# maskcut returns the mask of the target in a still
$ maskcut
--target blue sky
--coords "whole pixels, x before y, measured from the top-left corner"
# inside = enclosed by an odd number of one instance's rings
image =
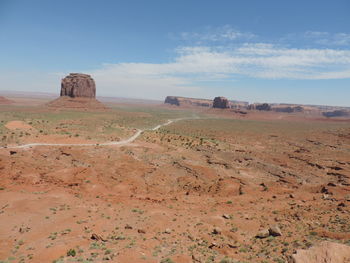
[[[61,78],[70,72],[83,72],[91,74],[96,80],[98,95],[138,98],[162,99],[167,95],[174,95],[209,98],[219,95],[234,99],[256,102],[280,102],[350,106],[350,1],[269,1],[253,0],[237,1],[181,1],[150,0],[146,1],[63,1],[35,1],[0,0],[0,90],[13,90],[59,92]]]

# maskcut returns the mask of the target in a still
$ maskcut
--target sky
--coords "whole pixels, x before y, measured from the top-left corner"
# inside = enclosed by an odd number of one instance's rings
[[[0,90],[15,91],[27,91],[59,93],[61,79],[72,71],[91,74],[96,83],[98,96],[106,96],[163,100],[168,95],[208,98],[225,95],[228,99],[255,102],[270,102],[350,106],[350,0],[310,0],[306,1],[256,0],[178,0],[174,1],[160,0],[105,0],[101,1],[33,0],[0,0]]]

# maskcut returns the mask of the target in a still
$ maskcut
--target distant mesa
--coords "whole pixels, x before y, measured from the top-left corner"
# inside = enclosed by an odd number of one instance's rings
[[[253,103],[255,104],[251,104],[248,106],[248,110],[268,111],[281,112],[285,113],[289,113],[304,112],[305,108],[299,105],[278,104],[258,103]]]
[[[230,109],[225,112],[229,112],[243,114],[248,114],[255,111],[268,112],[295,114],[302,114],[310,116],[321,116],[329,118],[350,118],[350,107],[339,107],[315,105],[290,104],[286,103],[255,103],[249,104],[249,102],[234,100],[230,100],[225,97],[215,97],[214,100],[176,96],[167,96],[164,101],[165,104],[183,108],[191,108],[195,109],[206,108],[210,111],[210,108],[223,109]]]
[[[226,109],[231,107],[230,104],[229,100],[227,98],[223,97],[215,97],[213,101],[213,108],[215,108]]]
[[[275,106],[274,111],[279,112],[291,113],[296,112],[303,112],[305,109],[301,106],[278,106],[280,107],[276,107]]]
[[[203,107],[211,107],[212,105],[212,101],[207,99],[190,98],[174,96],[167,96],[165,99],[164,103],[167,104],[178,106],[189,107],[198,107],[196,106]]]
[[[350,111],[342,110],[333,110],[335,111],[322,112],[323,116],[328,117],[326,118],[339,117],[350,117]]]
[[[14,103],[14,101],[8,99],[2,96],[0,96],[0,105],[8,105]]]
[[[180,106],[180,102],[178,98],[179,97],[171,96],[167,96],[164,102],[164,103],[173,105]]]
[[[187,108],[200,107],[204,107],[209,108],[213,107],[213,100],[197,98],[191,98],[176,96],[167,96],[165,99],[164,103],[166,104],[178,106]],[[248,106],[248,102],[240,101],[236,101],[230,100],[230,101],[223,97],[218,97],[221,98],[225,99],[229,102],[220,102],[221,104],[225,106],[225,108],[231,108],[236,109],[245,108]]]
[[[256,104],[251,104],[248,106],[248,110],[252,110],[265,111],[269,111],[271,110],[271,106],[267,103],[261,103],[263,104],[254,103]]]
[[[60,98],[57,99],[48,103],[48,107],[65,109],[64,108],[80,110],[106,110],[107,108],[100,102],[96,98],[96,87],[95,82],[91,76],[86,74],[78,73],[71,73],[61,80],[61,87]]]

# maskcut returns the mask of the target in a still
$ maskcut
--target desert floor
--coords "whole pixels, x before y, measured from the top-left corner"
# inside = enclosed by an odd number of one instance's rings
[[[286,262],[296,250],[310,247],[325,239],[350,245],[350,120],[335,120],[283,113],[275,114],[250,113],[246,115],[230,112],[189,109],[139,104],[107,104],[111,109],[103,112],[84,111],[52,110],[39,103],[31,105],[27,99],[23,105],[0,105],[0,262],[160,262],[164,263],[207,262]],[[94,144],[90,146],[40,146],[15,149],[10,147],[29,143],[47,143]],[[126,140],[139,129],[146,129],[135,141],[124,145],[99,145],[105,142]],[[184,119],[152,131],[156,126],[178,118]],[[268,228],[276,229],[281,233],[265,234]]]

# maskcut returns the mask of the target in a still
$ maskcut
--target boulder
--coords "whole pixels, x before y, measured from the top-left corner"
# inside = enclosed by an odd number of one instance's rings
[[[213,108],[219,108],[223,109],[230,108],[230,103],[227,98],[223,97],[215,97],[213,101]]]
[[[74,98],[79,97],[91,98],[95,98],[96,96],[96,88],[94,80],[92,79],[90,75],[78,73],[70,73],[69,75],[62,79],[61,84],[61,91],[60,95],[62,96],[66,96]]]
[[[269,228],[269,233],[270,235],[275,237],[278,236],[282,236],[282,234],[281,230],[278,225],[274,225]]]
[[[295,263],[321,263],[319,262],[326,263],[350,263],[350,246],[342,244],[326,241],[324,241],[318,245],[310,248],[306,250],[297,250],[296,254],[292,255],[292,262]]]
[[[270,235],[269,229],[263,229],[261,230],[257,233],[255,237],[258,238],[262,239],[265,238],[269,237]]]

